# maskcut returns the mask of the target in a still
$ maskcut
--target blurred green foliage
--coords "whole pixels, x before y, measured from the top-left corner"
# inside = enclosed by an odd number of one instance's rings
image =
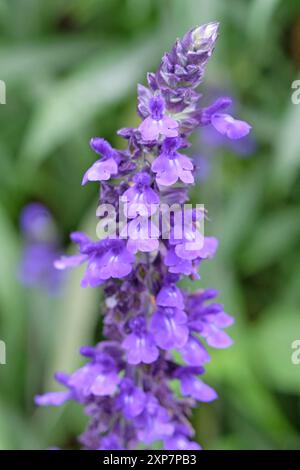
[[[79,364],[78,348],[81,344],[92,343],[101,337],[98,319],[101,293],[79,288],[80,270],[69,275],[61,298],[50,299],[41,292],[25,290],[17,281],[16,275],[22,244],[18,223],[19,212],[28,201],[40,200],[53,212],[65,243],[71,230],[84,229],[94,235],[97,186],[80,187],[81,177],[94,158],[87,145],[90,136],[98,135],[108,138],[116,145],[122,144],[115,134],[117,128],[136,124],[136,82],[145,80],[145,73],[156,68],[162,54],[177,37],[196,24],[214,20],[221,21],[221,35],[203,85],[203,93],[209,87],[231,90],[239,103],[239,116],[251,122],[257,145],[256,153],[247,159],[237,158],[231,151],[218,150],[209,180],[193,189],[193,200],[206,204],[212,221],[205,228],[220,238],[220,249],[216,259],[203,265],[200,285],[218,287],[227,310],[235,316],[237,324],[230,330],[236,343],[230,350],[214,352],[207,379],[219,390],[220,399],[214,404],[199,406],[193,417],[198,437],[206,448],[241,449],[279,449],[300,448],[300,367],[291,363],[291,341],[300,338],[300,225],[299,221],[300,107],[291,103],[291,83],[299,77],[300,55],[300,5],[298,0],[45,0],[0,0],[0,79],[7,83],[7,104],[0,107],[0,337],[7,345],[7,365],[0,365],[0,449],[44,448],[50,445],[75,446],[75,437],[83,428],[85,420],[77,406],[68,406],[61,410],[36,410],[33,404],[34,394],[54,386],[51,378],[55,369],[72,370]]]

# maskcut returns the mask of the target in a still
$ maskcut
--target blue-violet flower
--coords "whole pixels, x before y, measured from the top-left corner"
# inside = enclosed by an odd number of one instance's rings
[[[218,23],[210,23],[191,30],[165,54],[157,71],[147,75],[148,86],[138,85],[138,113],[142,120],[138,128],[123,128],[117,134],[127,141],[127,148],[121,151],[113,149],[103,138],[91,139],[91,148],[102,157],[85,174],[83,181],[101,181],[100,204],[114,204],[130,221],[120,226],[116,236],[108,235],[99,241],[92,241],[84,234],[76,232],[70,237],[79,246],[79,254],[69,257],[64,256],[56,262],[56,267],[60,269],[88,263],[81,286],[103,286],[105,298],[103,320],[105,340],[94,347],[81,347],[81,354],[89,359],[87,364],[71,375],[57,374],[55,379],[65,387],[66,391],[39,395],[36,399],[37,404],[59,406],[67,400],[74,400],[83,406],[90,420],[86,430],[79,438],[84,449],[135,449],[139,446],[150,448],[159,440],[165,450],[200,449],[200,445],[193,440],[194,432],[188,420],[196,401],[209,402],[217,398],[216,392],[200,378],[205,372],[204,365],[211,360],[205,345],[215,348],[225,348],[231,345],[231,339],[223,330],[233,322],[220,303],[212,302],[218,294],[214,289],[201,289],[190,294],[177,285],[184,275],[199,280],[198,269],[202,262],[214,256],[218,243],[217,238],[204,236],[197,228],[207,213],[191,210],[188,223],[182,225],[175,216],[170,218],[168,238],[160,225],[163,215],[159,203],[183,205],[187,202],[188,187],[194,183],[194,166],[190,158],[181,152],[189,146],[188,137],[197,127],[212,125],[222,134],[231,139],[241,138],[250,131],[250,126],[223,113],[232,101],[227,97],[222,97],[205,109],[199,104],[200,96],[196,89],[202,81],[207,63],[212,54],[218,34]],[[180,381],[181,397],[174,393],[173,381]]]

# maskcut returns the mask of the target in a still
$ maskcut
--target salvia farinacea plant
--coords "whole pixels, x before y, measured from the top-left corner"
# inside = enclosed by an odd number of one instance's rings
[[[106,140],[96,137],[91,139],[90,146],[99,157],[83,176],[83,184],[92,181],[100,182],[100,198],[98,212],[98,238],[95,242],[82,233],[72,233],[71,240],[79,246],[79,254],[60,258],[55,264],[59,270],[85,263],[87,267],[82,282],[83,287],[103,287],[105,296],[105,305],[103,310],[104,340],[94,347],[83,346],[80,353],[87,358],[87,364],[71,374],[57,373],[56,380],[65,387],[65,391],[49,393],[35,397],[37,404],[58,406],[69,400],[76,400],[83,408],[90,422],[79,439],[83,449],[114,450],[160,447],[168,450],[201,449],[193,439],[194,431],[189,421],[192,409],[197,402],[209,402],[217,398],[216,392],[202,380],[205,364],[211,359],[205,345],[214,348],[225,348],[231,345],[231,338],[222,330],[231,325],[233,320],[215,300],[217,293],[215,289],[201,289],[192,293],[184,292],[177,283],[185,276],[199,280],[199,264],[215,255],[218,243],[215,237],[205,237],[202,228],[206,213],[202,206],[194,208],[187,204],[189,187],[194,184],[194,163],[183,152],[189,145],[188,138],[200,126],[212,125],[217,131],[231,139],[238,139],[249,133],[250,127],[246,122],[235,119],[224,111],[232,104],[229,97],[221,97],[208,107],[202,107],[197,87],[202,81],[207,63],[212,54],[218,34],[218,23],[210,23],[191,30],[164,55],[157,71],[147,75],[148,86],[138,85],[138,102],[137,109],[141,122],[138,128],[122,128],[117,134],[126,140],[126,150],[115,150]]]

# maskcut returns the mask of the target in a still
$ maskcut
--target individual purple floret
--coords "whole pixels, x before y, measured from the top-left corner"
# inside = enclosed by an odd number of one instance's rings
[[[227,150],[234,155],[242,158],[251,156],[255,151],[257,146],[255,140],[250,132],[251,128],[247,122],[235,119],[232,115],[224,112],[230,105],[235,113],[235,104],[229,97],[216,100],[213,106],[205,109],[203,115],[206,120],[212,124],[202,127],[199,131],[196,147],[196,152],[193,158],[196,168],[195,175],[197,182],[203,182],[207,180],[211,171],[212,161],[218,154],[219,149]],[[218,90],[211,90],[210,96],[215,96],[219,94]]]
[[[166,138],[161,147],[161,153],[154,161],[151,168],[154,173],[156,173],[156,181],[159,185],[166,186],[171,186],[179,180],[184,183],[189,184],[194,183],[194,178],[192,173],[193,169],[193,163],[188,157],[177,152],[181,144],[181,139],[177,138]]]
[[[148,364],[152,363],[158,359],[159,353],[155,343],[153,335],[148,331],[145,316],[139,315],[130,320],[129,324],[130,334],[126,336],[122,343],[122,346],[126,352],[127,360],[129,364],[138,364],[143,363]]]
[[[228,137],[229,138],[234,140],[242,138],[249,134],[251,127],[249,124],[244,121],[234,119],[231,115],[223,113],[216,113],[211,117],[211,122],[214,127],[219,133]]]
[[[150,115],[143,120],[139,127],[142,139],[146,141],[157,141],[160,135],[167,137],[176,137],[178,134],[178,125],[177,121],[166,114],[165,109],[165,101],[162,95],[152,96],[149,100],[149,111]]]
[[[150,175],[146,172],[138,173],[133,177],[133,185],[124,192],[120,200],[124,203],[124,211],[128,218],[134,218],[139,215],[147,217],[153,215],[156,211],[158,207],[160,200],[158,193],[154,191],[151,187],[151,183],[152,183]]]
[[[118,164],[119,156],[117,151],[112,148],[108,142],[101,138],[91,138],[90,145],[92,150],[101,155],[102,159],[95,162],[92,167],[87,170],[83,178],[82,184],[84,185],[89,181],[105,181],[110,179],[112,175],[117,175],[118,171]]]
[[[177,308],[168,307],[164,308],[160,307],[153,316],[151,322],[151,327],[156,345],[163,349],[167,350],[175,348],[179,348],[179,349],[185,345],[187,341],[189,333],[187,322],[187,316],[184,311]]]
[[[78,233],[74,233],[71,237],[75,243],[78,243],[80,247],[80,254],[73,256],[63,256],[54,263],[57,269],[62,270],[68,267],[73,267],[86,262],[88,263],[86,271],[81,283],[82,287],[95,287],[101,284],[109,278],[121,278],[127,276],[132,270],[132,266],[135,260],[134,255],[127,250],[125,241],[118,239],[107,239],[96,242],[89,240],[84,234]]]
[[[148,86],[138,85],[138,113],[142,120],[137,128],[123,128],[117,134],[127,141],[127,148],[121,151],[115,150],[102,138],[93,138],[91,148],[102,157],[85,174],[83,181],[101,181],[100,204],[112,204],[116,210],[116,233],[106,233],[99,241],[92,241],[84,234],[76,232],[70,237],[78,245],[79,253],[73,256],[65,256],[56,261],[56,268],[62,269],[88,263],[81,286],[103,286],[105,303],[103,311],[103,334],[108,339],[93,347],[81,347],[81,354],[88,359],[87,363],[71,375],[57,374],[56,379],[66,390],[37,396],[36,404],[58,406],[68,400],[73,400],[83,406],[90,423],[79,439],[83,449],[112,450],[151,448],[159,444],[166,450],[197,450],[201,448],[194,440],[194,431],[189,422],[191,411],[197,402],[209,402],[217,398],[216,391],[203,381],[204,367],[211,359],[206,347],[225,348],[231,345],[231,338],[222,330],[231,325],[233,320],[215,300],[217,293],[214,289],[201,289],[191,293],[186,292],[178,285],[184,276],[189,276],[191,280],[199,279],[198,269],[201,263],[214,256],[219,242],[213,237],[205,237],[200,227],[207,213],[202,209],[185,209],[184,205],[188,199],[188,187],[194,183],[194,166],[190,158],[182,153],[189,145],[188,136],[200,126],[213,126],[232,139],[249,132],[251,126],[224,113],[231,101],[228,97],[222,97],[206,108],[199,105],[200,97],[196,89],[202,81],[207,63],[212,54],[218,34],[218,23],[211,23],[193,29],[175,43],[170,52],[165,54],[157,71],[147,75]],[[175,204],[177,209],[171,210],[166,224],[166,208]],[[181,394],[173,392],[178,381]],[[97,213],[102,224],[103,217],[99,206]]]
[[[127,419],[132,419],[141,414],[145,407],[146,394],[139,388],[135,386],[135,384],[133,380],[125,377],[120,384],[120,393],[116,404],[117,408],[122,412]]]

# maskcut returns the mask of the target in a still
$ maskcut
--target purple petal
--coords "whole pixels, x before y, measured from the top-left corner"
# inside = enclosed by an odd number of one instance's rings
[[[176,159],[179,163],[182,169],[187,170],[188,170],[192,171],[194,167],[193,163],[192,163],[191,159],[184,155],[178,153],[177,155],[178,155]]]
[[[214,389],[206,384],[201,380],[191,374],[185,375],[181,378],[181,391],[184,396],[190,396],[200,401],[205,402],[211,402],[217,398],[217,394]]]
[[[157,183],[164,186],[170,186],[176,183],[178,179],[178,171],[177,169],[168,158],[163,156],[158,156],[153,162],[151,167],[153,172],[157,173],[156,178]]]
[[[188,364],[192,366],[201,366],[206,363],[210,361],[210,356],[204,347],[198,339],[192,336],[191,336],[180,352],[184,361]]]
[[[93,256],[90,260],[81,282],[81,287],[96,287],[101,284],[103,283],[104,279],[100,272],[101,262],[101,256]]]
[[[66,401],[70,399],[71,399],[72,395],[70,391],[66,391],[62,392],[53,392],[47,393],[43,395],[37,395],[35,398],[35,403],[39,406],[60,406]]]
[[[124,450],[124,449],[120,442],[120,438],[118,435],[111,433],[111,434],[104,436],[101,439],[101,444],[98,450]]]
[[[229,97],[220,97],[211,105],[203,110],[202,115],[202,119],[201,117],[202,124],[206,125],[210,123],[211,121],[212,116],[218,113],[219,113],[229,107],[232,103],[232,99]]]
[[[178,308],[182,310],[184,309],[184,302],[182,294],[179,288],[174,285],[166,285],[168,286],[163,286],[159,292],[156,299],[157,305],[165,307],[173,307]]]
[[[138,111],[141,117],[145,118],[149,115],[150,111],[149,106],[152,95],[151,91],[146,87],[140,84],[139,83],[137,87],[138,93]]]
[[[158,139],[159,133],[159,126],[158,121],[153,120],[151,117],[147,117],[140,125],[138,129],[140,132],[143,140],[148,141],[153,141]]]
[[[120,278],[124,277],[129,274],[132,270],[132,264],[136,258],[125,249],[118,254],[116,254],[111,250],[99,257],[95,257],[93,261],[89,263],[88,270],[88,276],[91,282],[93,280],[96,282],[106,280],[110,278]]]
[[[91,393],[96,396],[109,396],[113,394],[116,390],[117,385],[119,384],[121,380],[120,378],[116,373],[106,374],[102,373],[104,374],[99,374],[94,381],[90,389]]]
[[[87,255],[83,255],[79,254],[81,255],[67,256],[63,256],[59,259],[54,262],[54,265],[56,269],[61,270],[65,270],[63,269],[74,267],[79,265],[87,261],[88,257]]]
[[[239,139],[244,137],[250,133],[251,127],[247,122],[234,119],[230,114],[217,113],[212,116],[211,121],[212,125],[214,126],[217,131],[231,139]]]
[[[164,449],[167,450],[201,450],[201,446],[197,443],[192,441],[190,441],[182,434],[174,434],[176,435],[172,436],[164,441]]]
[[[214,325],[218,328],[225,328],[230,326],[234,323],[234,319],[231,316],[224,312],[220,312],[222,313],[218,313],[214,318]]]
[[[120,386],[121,392],[117,399],[117,406],[124,414],[126,418],[131,419],[141,414],[145,407],[146,398],[146,394],[139,388],[135,387],[134,382],[130,379],[124,378]]]
[[[177,137],[178,135],[178,126],[179,128],[177,121],[171,118],[172,117],[165,116],[160,123],[160,133],[166,136],[167,137]]]
[[[156,361],[158,357],[159,353],[157,348],[152,338],[149,334],[145,334],[138,336],[134,334],[129,334],[125,339],[122,344],[123,348],[127,351],[127,359],[129,364],[138,364],[142,362],[148,364]]]
[[[182,259],[178,257],[173,249],[170,249],[164,259],[165,264],[169,267],[169,272],[174,273],[178,273],[187,275],[196,274],[195,269],[191,261]]]
[[[116,175],[118,172],[118,166],[116,162],[113,158],[108,158],[110,159],[100,160],[96,161],[86,172],[84,176],[82,181],[82,185],[85,185],[89,181],[105,181],[110,179],[111,175]]]
[[[202,333],[201,333],[205,338],[208,345],[215,348],[220,349],[224,349],[230,347],[233,343],[233,342],[229,335],[223,331],[218,329],[213,325],[209,325],[209,327],[205,330],[204,334]]]
[[[214,256],[217,250],[218,246],[219,243],[217,238],[213,237],[205,237],[204,240],[203,246],[199,251],[198,257],[203,258],[203,259],[215,257]]]
[[[111,146],[105,139],[97,137],[91,138],[90,145],[91,149],[104,157],[108,158],[112,156],[113,155],[115,151]]]
[[[184,346],[188,338],[189,330],[187,326],[187,317],[185,313],[178,309],[172,309],[169,308],[165,309],[161,309],[153,315],[151,323],[151,330],[157,345],[163,349],[168,350],[174,348],[180,348]]]
[[[90,239],[85,233],[77,231],[78,232],[73,232],[70,234],[70,238],[72,242],[79,245],[80,251],[84,250],[85,247],[91,243],[91,241]]]
[[[159,121],[164,118],[163,117],[165,112],[165,101],[162,95],[158,94],[158,95],[151,96],[150,100],[149,101],[149,109],[153,120]]]
[[[155,239],[137,240],[133,240],[129,239],[127,243],[127,247],[129,251],[133,253],[137,253],[138,251],[148,253],[158,250],[159,246],[159,241]]]

